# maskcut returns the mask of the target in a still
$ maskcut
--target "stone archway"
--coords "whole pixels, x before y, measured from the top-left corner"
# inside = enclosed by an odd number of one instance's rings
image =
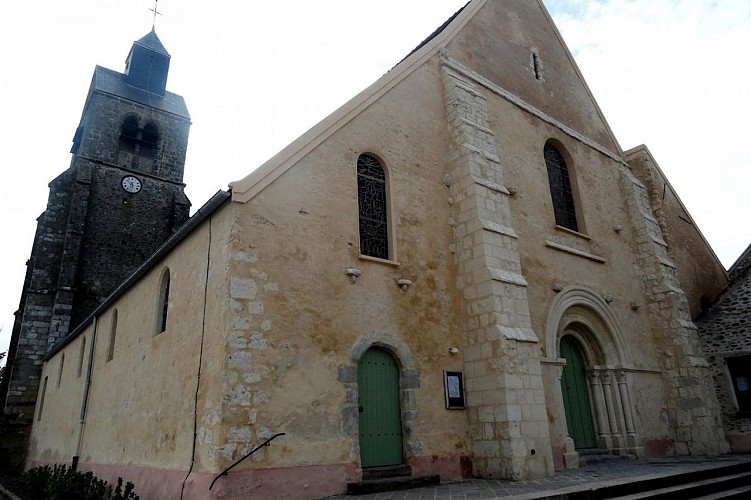
[[[562,351],[562,344],[573,343],[579,351],[586,381],[586,389],[596,435],[595,442],[597,448],[606,449],[615,454],[643,455],[639,437],[634,426],[628,375],[624,365],[630,357],[617,319],[605,300],[587,288],[570,286],[563,289],[556,297],[551,306],[546,331],[546,357],[549,362],[560,366],[559,381],[563,376],[564,367],[570,362]],[[575,454],[570,435],[563,444],[568,454]],[[562,412],[572,419],[572,408],[564,408]],[[564,388],[560,386],[561,394],[560,401],[564,401]],[[573,427],[568,421],[566,427],[567,432]]]
[[[359,444],[360,445],[361,468],[395,466],[403,463],[403,438],[401,422],[399,379],[399,367],[390,352],[378,347],[370,347],[359,360],[358,375]]]
[[[386,332],[374,332],[362,336],[355,342],[350,353],[349,364],[339,366],[338,380],[343,384],[346,392],[346,404],[342,407],[341,414],[344,435],[354,439],[350,454],[352,460],[361,459],[360,438],[360,424],[358,370],[361,361],[368,351],[377,350],[386,352],[392,357],[398,370],[399,410],[402,430],[403,450],[403,457],[405,461],[422,453],[422,445],[417,438],[417,424],[419,417],[416,402],[416,393],[420,386],[420,373],[415,367],[413,355],[406,344]]]

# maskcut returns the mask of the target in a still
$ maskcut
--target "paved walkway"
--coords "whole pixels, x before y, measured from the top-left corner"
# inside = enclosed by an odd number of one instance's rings
[[[448,482],[436,486],[355,496],[339,496],[334,498],[345,500],[423,500],[427,499],[470,500],[485,500],[510,497],[519,500],[526,498],[538,498],[545,493],[552,493],[556,490],[579,490],[597,485],[620,484],[640,479],[663,476],[744,462],[751,462],[751,455],[725,455],[717,457],[676,457],[660,459],[631,460],[627,459],[613,460],[606,463],[559,471],[553,477],[517,482],[476,479],[458,482]]]

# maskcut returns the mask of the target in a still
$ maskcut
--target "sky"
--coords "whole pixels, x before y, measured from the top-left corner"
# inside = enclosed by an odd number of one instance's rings
[[[465,4],[465,0],[159,0],[156,32],[172,57],[167,89],[185,97],[192,120],[185,173],[186,191],[196,210],[215,192],[240,179],[380,77]],[[751,113],[751,2],[743,0],[545,0],[547,6],[623,150],[646,144],[726,268],[751,244],[749,125]],[[151,30],[154,0],[37,0],[33,2],[5,2],[0,23],[0,227],[2,238],[0,266],[0,353],[7,349],[38,217],[45,210],[49,182],[70,165],[70,147],[96,64],[122,72],[131,43]]]

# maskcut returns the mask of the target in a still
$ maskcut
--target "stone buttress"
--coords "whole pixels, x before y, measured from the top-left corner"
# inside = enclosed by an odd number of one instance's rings
[[[465,365],[467,406],[473,462],[473,474],[481,477],[520,480],[553,475],[553,464],[540,364],[541,346],[531,326],[526,281],[522,275],[516,235],[511,225],[510,207],[494,133],[489,127],[486,98],[480,89],[449,68],[444,60],[442,72],[450,142],[447,154],[447,171],[445,180],[449,190],[454,238],[462,331],[462,347]]]
[[[688,302],[679,282],[675,265],[671,261],[668,255],[668,246],[663,237],[660,225],[651,208],[648,190],[627,167],[621,166],[621,183],[628,202],[630,216],[637,231],[636,252],[646,294],[649,299],[649,314],[658,347],[662,351],[660,356],[667,399],[664,410],[668,419],[675,453],[681,455],[689,454],[699,455],[727,453],[728,449],[720,421],[718,403],[712,383],[711,370],[702,353],[697,328],[691,319]]]

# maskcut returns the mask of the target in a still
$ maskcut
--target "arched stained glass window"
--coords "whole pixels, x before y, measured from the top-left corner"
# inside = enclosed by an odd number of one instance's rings
[[[570,229],[578,232],[573,193],[569,176],[568,168],[562,155],[559,150],[549,143],[546,143],[544,147],[544,156],[547,168],[549,183],[553,206],[556,225]]]
[[[385,170],[378,159],[368,154],[363,154],[358,157],[357,167],[359,215],[360,254],[383,259],[389,259],[388,224],[386,182]]]

